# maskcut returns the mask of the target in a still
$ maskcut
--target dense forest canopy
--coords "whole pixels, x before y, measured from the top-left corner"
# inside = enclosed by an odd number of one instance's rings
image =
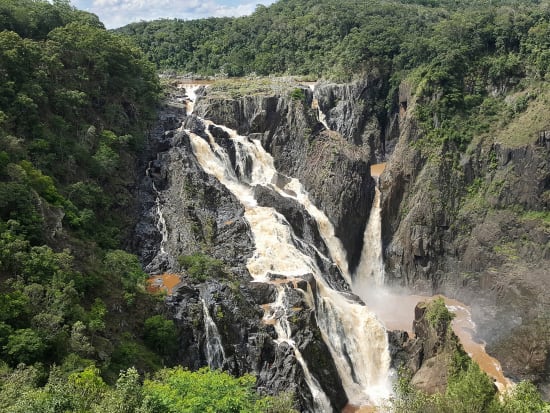
[[[240,76],[252,73],[263,75],[284,74],[346,77],[376,65],[396,72],[460,55],[465,60],[484,55],[494,54],[503,55],[533,52],[529,45],[538,42],[548,22],[550,7],[549,2],[504,0],[492,1],[382,0],[378,1],[334,0],[311,1],[293,0],[281,0],[268,7],[259,5],[253,15],[234,19],[207,19],[191,21],[163,20],[130,24],[118,30],[133,37],[149,58],[159,68],[208,75],[224,73],[230,76]],[[495,71],[504,69],[496,66]]]
[[[163,328],[173,335],[164,336],[165,341],[174,340],[173,324],[166,327],[163,319],[145,329],[145,318],[155,315],[156,299],[144,293],[145,276],[136,257],[121,249],[128,230],[128,213],[134,201],[130,192],[136,155],[143,144],[146,131],[154,116],[160,88],[154,67],[144,59],[142,52],[127,39],[106,31],[96,16],[73,9],[67,1],[1,0],[0,5],[0,411],[43,411],[36,408],[12,407],[23,390],[44,384],[53,365],[58,366],[50,380],[68,380],[72,373],[91,366],[100,368],[105,378],[115,380],[120,370],[135,365],[142,369],[157,369],[162,365],[163,351],[153,351],[156,331]],[[108,312],[114,303],[120,303],[133,322],[121,328],[120,316]]]

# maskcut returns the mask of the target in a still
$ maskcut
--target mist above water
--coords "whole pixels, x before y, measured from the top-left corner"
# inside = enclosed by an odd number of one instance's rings
[[[383,323],[388,330],[400,330],[412,333],[415,306],[422,301],[431,300],[437,297],[442,297],[448,309],[456,315],[452,323],[453,330],[460,340],[465,350],[496,383],[500,391],[504,390],[511,385],[511,381],[504,376],[499,362],[485,352],[485,343],[475,340],[476,326],[472,319],[470,308],[461,302],[440,295],[435,297],[418,295],[413,294],[405,289],[390,288],[384,285],[385,272],[382,253],[380,191],[376,187],[376,193],[368,224],[365,231],[363,252],[356,272],[353,278],[352,291],[359,296]],[[372,175],[376,178],[383,172],[385,164],[371,166]]]

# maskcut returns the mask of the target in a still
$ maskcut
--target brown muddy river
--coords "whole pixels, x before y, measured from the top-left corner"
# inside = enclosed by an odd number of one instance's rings
[[[384,170],[386,165],[386,163],[381,163],[377,164],[371,165],[371,176],[375,177],[376,178],[380,176]]]
[[[469,307],[461,302],[439,295],[432,297],[416,295],[400,295],[384,291],[380,291],[366,299],[367,306],[373,311],[389,330],[403,330],[412,334],[412,324],[414,317],[414,308],[419,301],[431,300],[437,297],[442,297],[446,304],[447,308],[455,314],[452,324],[453,330],[460,340],[465,350],[495,382],[500,392],[511,386],[511,381],[504,376],[499,361],[485,352],[485,343],[477,341],[474,336],[476,327],[472,319]]]

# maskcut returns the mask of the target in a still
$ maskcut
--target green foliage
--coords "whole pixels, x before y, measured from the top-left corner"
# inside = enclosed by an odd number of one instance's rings
[[[114,386],[108,386],[99,375],[99,370],[92,365],[84,368],[80,371],[66,375],[58,368],[52,369],[44,387],[37,387],[41,372],[33,367],[20,366],[13,370],[0,371],[0,410],[7,413],[25,413],[78,412],[101,413],[234,412],[297,413],[292,407],[293,403],[291,394],[283,393],[279,396],[260,397],[252,388],[255,382],[254,377],[247,375],[240,378],[235,378],[226,373],[204,369],[194,372],[187,371],[180,368],[160,370],[152,380],[147,380],[143,383],[137,369],[132,367],[121,371]]]
[[[544,402],[541,398],[541,396],[536,387],[531,382],[523,381],[514,386],[514,388],[508,393],[504,394],[501,404],[499,412],[504,413],[520,413],[543,412],[550,412],[550,404]]]
[[[201,253],[195,253],[191,255],[178,257],[178,262],[195,281],[204,281],[210,278],[217,278],[225,276],[226,274],[223,263],[219,260],[213,258]]]
[[[447,406],[453,406],[453,411],[457,413],[463,413],[486,412],[495,399],[496,389],[491,379],[483,372],[475,362],[470,361],[465,370],[461,370],[458,374],[450,377],[446,392]]]
[[[527,211],[523,214],[522,219],[529,221],[541,221],[545,226],[550,227],[550,212],[548,211]]]
[[[71,396],[73,399],[73,408],[77,411],[89,411],[91,407],[102,399],[107,389],[107,386],[99,374],[99,370],[94,367],[87,367],[84,371],[77,373],[72,373],[68,378],[67,383],[71,391]]]
[[[115,378],[121,370],[125,370],[134,366],[142,370],[151,372],[159,370],[162,366],[162,361],[159,355],[138,341],[128,333],[125,333],[118,343],[117,341],[114,351],[112,352],[110,364],[106,374],[110,377],[114,374]]]
[[[545,412],[550,411],[550,404],[544,402],[534,385],[528,382],[522,382],[518,384],[509,392],[504,393],[502,397],[497,394],[497,390],[491,379],[481,370],[479,366],[466,355],[457,353],[454,360],[449,366],[449,380],[445,393],[428,395],[414,388],[411,384],[411,373],[406,370],[399,370],[398,379],[394,389],[395,395],[391,402],[391,411],[397,413],[423,413],[427,412],[440,413],[454,412],[459,413],[510,413]]]
[[[446,306],[443,298],[439,297],[430,302],[427,307],[425,315],[426,319],[431,327],[436,328],[439,326],[449,326],[451,322],[455,315],[449,311]]]
[[[18,329],[8,336],[7,342],[4,347],[4,351],[13,364],[22,363],[30,364],[41,359],[43,355],[46,346],[45,345],[41,337],[32,329]]]
[[[305,99],[305,93],[303,89],[299,88],[295,88],[291,93],[290,95],[293,100],[300,101],[304,101]]]
[[[151,412],[156,413],[167,412],[171,413],[190,412],[262,412],[261,407],[265,405],[252,389],[255,382],[255,377],[248,375],[238,378],[233,378],[229,374],[219,371],[211,371],[207,369],[201,369],[197,372],[193,372],[179,368],[166,369],[158,373],[154,380],[147,380],[144,384],[144,394]]]
[[[133,367],[121,372],[114,388],[106,394],[102,401],[94,406],[93,413],[131,413],[138,412],[141,405],[143,397],[141,379],[136,369]]]
[[[174,323],[172,320],[168,320],[159,315],[155,315],[146,319],[144,327],[144,337],[145,343],[159,354],[168,355],[172,354],[177,345],[177,331]]]
[[[157,74],[140,51],[128,40],[105,30],[95,15],[75,10],[67,0],[0,0],[0,365],[36,364],[36,380],[20,386],[19,394],[6,384],[31,371],[19,369],[0,374],[0,411],[16,412],[89,411],[108,391],[99,374],[112,379],[111,371],[124,357],[115,350],[115,343],[122,342],[134,357],[123,368],[134,363],[145,371],[160,369],[159,357],[145,348],[141,340],[144,320],[156,312],[154,299],[147,296],[144,290],[145,275],[136,257],[120,250],[120,242],[131,227],[131,218],[127,212],[132,199],[130,191],[135,178],[133,171],[146,131],[154,118],[160,88]],[[141,306],[125,306],[125,314],[131,321],[123,324],[115,309],[133,300]],[[134,335],[124,336],[130,330]]]
[[[125,291],[131,292],[144,287],[145,281],[147,278],[147,274],[145,274],[137,257],[134,255],[121,250],[113,250],[115,251],[110,251],[105,255],[104,264],[106,270],[119,279]]]

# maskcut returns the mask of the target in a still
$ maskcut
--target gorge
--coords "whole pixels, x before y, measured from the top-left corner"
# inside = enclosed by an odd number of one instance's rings
[[[234,277],[230,286],[224,278],[204,280],[197,285],[183,270],[182,285],[167,299],[181,330],[180,346],[187,349],[180,362],[193,368],[205,364],[239,374],[253,371],[258,377],[258,388],[271,392],[292,389],[298,397],[300,409],[308,411],[340,411],[348,403],[353,406],[382,405],[391,395],[389,346],[385,330],[364,304],[394,309],[408,300],[419,301],[425,297],[386,295],[382,243],[381,194],[377,183],[388,185],[378,165],[373,168],[372,178],[368,167],[352,152],[344,134],[345,116],[333,125],[343,133],[325,129],[332,116],[319,114],[324,94],[314,95],[324,88],[286,84],[286,90],[300,90],[304,100],[294,99],[282,92],[281,79],[272,84],[273,92],[233,99],[218,96],[216,86],[187,85],[179,91],[178,103],[170,103],[164,113],[163,129],[154,135],[151,144],[156,155],[144,184],[158,191],[161,201],[149,202],[147,239],[142,236],[142,255],[151,273],[181,271],[177,256],[206,253],[226,264]],[[342,241],[335,235],[361,214],[364,223],[349,236],[362,239],[360,244]],[[370,130],[365,150],[381,151],[386,144]],[[476,340],[462,334],[460,326],[455,328],[470,353],[486,356],[482,347],[471,350]],[[410,331],[414,317],[413,306],[393,328]],[[338,187],[353,202],[336,204],[331,195]],[[347,85],[342,89],[324,86],[328,94],[342,93],[352,95],[354,86]],[[314,205],[310,198],[334,214],[332,219]],[[462,312],[456,322],[467,323],[471,315]],[[317,182],[330,182],[328,189],[315,187]],[[449,306],[466,310],[463,304],[449,301]],[[162,230],[156,237],[161,246],[153,244],[155,228]],[[327,135],[340,144],[332,147],[325,139]],[[349,205],[362,205],[365,209],[362,213]],[[306,162],[320,169],[304,168]],[[307,193],[300,180],[310,185]],[[217,322],[219,330],[211,339]],[[193,310],[200,303],[203,311]],[[436,287],[428,293],[440,292]],[[205,326],[197,329],[197,321]]]
[[[340,412],[445,413],[548,412],[550,396],[550,91],[550,8],[547,1],[405,0],[280,0],[240,18],[164,19],[107,30],[99,18],[62,0],[0,0],[0,412],[182,413],[245,411],[252,413]]]

